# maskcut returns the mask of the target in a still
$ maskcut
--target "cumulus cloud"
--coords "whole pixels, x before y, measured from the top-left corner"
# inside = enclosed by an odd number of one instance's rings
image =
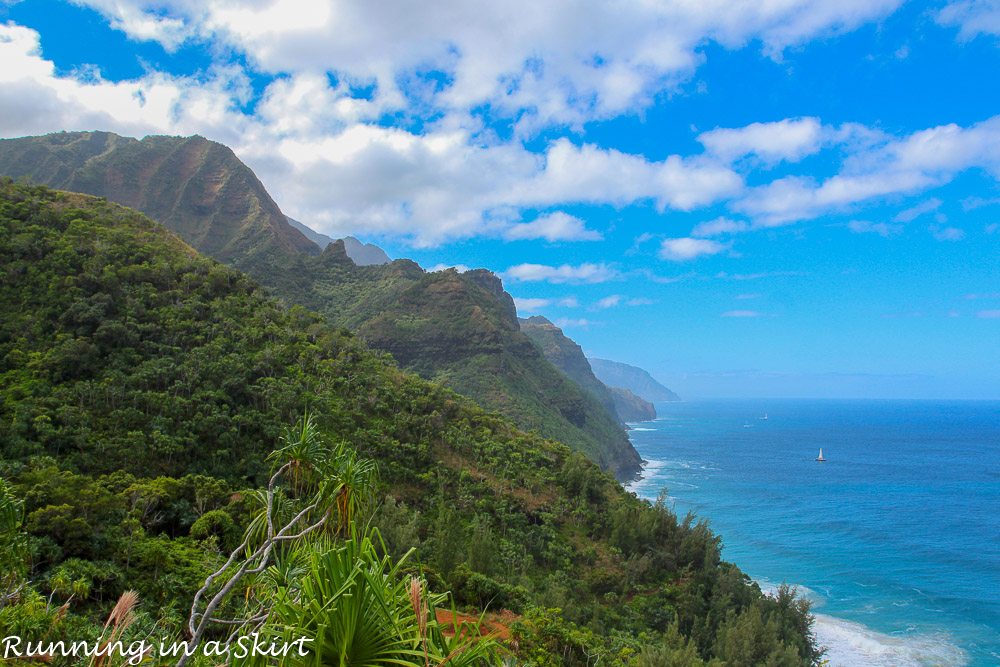
[[[689,261],[701,256],[718,254],[728,249],[728,245],[713,240],[685,237],[681,238],[669,238],[662,241],[658,256],[662,259],[676,261]]]
[[[570,125],[631,112],[650,104],[658,92],[690,76],[704,57],[698,50],[710,39],[728,48],[740,48],[758,39],[768,54],[778,56],[786,48],[819,36],[847,31],[893,12],[901,0],[793,0],[777,3],[733,3],[725,1],[607,4],[573,0],[538,4],[525,0],[497,3],[471,3],[454,0],[419,4],[398,0],[370,3],[275,0],[269,2],[233,3],[228,0],[76,0],[98,10],[134,39],[159,41],[170,49],[187,39],[212,38],[245,55],[258,69],[269,73],[334,72],[341,78],[374,83],[379,103],[402,108],[416,100],[445,109],[467,109],[487,104],[529,129],[556,123]],[[447,84],[429,90],[419,79],[427,71],[444,72]]]
[[[516,308],[519,313],[534,313],[546,307],[550,306],[552,302],[550,299],[542,298],[526,298],[512,297]]]
[[[968,40],[981,34],[990,35],[1000,35],[1000,3],[996,0],[960,0],[949,3],[938,12],[936,17],[938,22],[943,25],[959,27],[959,39]]]
[[[876,198],[913,193],[946,183],[963,170],[975,168],[983,169],[1000,179],[1000,115],[994,117],[966,128],[951,124],[922,130],[901,138],[887,138],[878,144],[853,153],[845,160],[841,172],[821,182],[807,176],[791,175],[753,189],[733,205],[735,209],[753,217],[757,226],[775,226],[812,218]]]
[[[580,218],[559,211],[540,217],[531,222],[514,224],[502,232],[504,238],[510,240],[543,239],[551,242],[558,241],[595,241],[603,238],[599,232],[587,229],[584,222]]]
[[[606,309],[618,306],[622,303],[623,296],[616,294],[614,295],[610,295],[601,299],[595,304],[595,308],[600,309]]]
[[[718,128],[700,135],[698,139],[708,151],[726,160],[734,160],[747,156],[755,156],[766,162],[772,163],[784,160],[794,162],[821,149],[824,131],[821,122],[816,118],[809,117],[765,123],[758,122],[739,128]]]
[[[720,219],[699,224],[688,239],[666,239],[660,253],[666,259],[680,259],[721,252],[726,247],[707,238],[812,218],[875,198],[913,194],[944,183],[965,169],[981,168],[1000,179],[1000,116],[966,127],[945,125],[897,138],[855,125],[825,126],[816,118],[792,118],[699,134],[705,152],[653,158],[567,138],[527,144],[522,133],[636,112],[697,67],[707,40],[732,49],[759,42],[770,56],[813,37],[844,31],[893,12],[899,0],[790,0],[778,3],[637,3],[580,8],[579,2],[470,4],[445,1],[431,4],[274,1],[236,4],[223,0],[78,0],[107,16],[113,27],[138,40],[155,40],[172,49],[192,40],[212,40],[220,64],[187,78],[152,71],[133,80],[107,81],[96,71],[63,73],[42,55],[37,32],[10,23],[0,26],[0,137],[97,127],[129,135],[198,133],[231,146],[255,171],[286,213],[325,233],[396,237],[420,247],[473,236],[591,242],[602,235],[561,210],[522,223],[525,213],[579,204],[621,207],[648,203],[660,210],[690,211],[721,203],[751,222]],[[748,190],[740,170],[741,159],[791,163],[834,146],[845,158],[837,174],[820,181],[797,172]],[[505,140],[485,130],[478,113],[483,109],[515,130]],[[427,121],[399,128],[382,122],[394,112]],[[254,92],[250,76],[263,73],[264,91]]]
[[[556,266],[528,263],[523,263],[509,268],[504,274],[505,278],[514,281],[527,282],[572,283],[601,283],[616,279],[619,275],[618,271],[603,263],[585,263],[575,266],[567,264]]]
[[[576,145],[566,139],[556,139],[539,153],[514,140],[502,143],[480,141],[474,128],[442,122],[416,131],[369,122],[385,108],[381,101],[353,98],[349,84],[311,71],[280,77],[267,84],[252,115],[243,109],[251,94],[248,74],[237,66],[211,69],[197,77],[175,77],[154,72],[133,80],[113,82],[91,74],[86,80],[57,72],[52,62],[42,57],[38,32],[12,24],[0,25],[0,80],[6,91],[0,102],[0,136],[18,136],[52,131],[101,128],[137,137],[149,134],[200,134],[230,145],[256,172],[285,212],[332,236],[359,233],[402,237],[421,247],[456,238],[484,235],[561,240],[597,240],[600,235],[572,216],[557,211],[527,223],[512,223],[522,210],[576,203],[627,205],[642,201],[685,210],[711,203],[742,189],[742,179],[728,167],[696,157],[672,155],[660,161],[588,144]]]
[[[692,231],[691,235],[695,237],[709,237],[733,234],[744,232],[750,229],[749,224],[745,222],[734,220],[724,217],[720,217],[709,221],[698,224]]]
[[[574,297],[553,298],[526,298],[512,297],[518,311],[526,313],[535,313],[552,306],[567,308],[574,308],[579,306],[578,300]]]

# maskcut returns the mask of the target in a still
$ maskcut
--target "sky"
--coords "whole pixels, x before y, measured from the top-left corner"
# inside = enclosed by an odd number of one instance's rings
[[[831,0],[620,2],[455,2],[264,0],[0,0],[0,137],[15,137],[67,130],[107,130],[130,136],[199,134],[228,145],[252,167],[285,213],[330,236],[354,235],[428,267],[485,267],[500,275],[523,316],[545,315],[594,356],[640,365],[685,397],[1000,398],[1000,0]]]

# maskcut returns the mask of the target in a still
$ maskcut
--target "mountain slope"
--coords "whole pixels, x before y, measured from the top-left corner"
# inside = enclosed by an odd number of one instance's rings
[[[581,348],[576,342],[566,336],[561,329],[542,316],[535,316],[525,319],[520,319],[521,330],[540,348],[546,358],[579,386],[590,393],[612,414],[618,415],[614,398],[608,387],[595,377],[590,365]]]
[[[719,541],[705,525],[679,521],[665,506],[641,502],[564,445],[520,432],[510,422],[439,386],[417,379],[302,308],[285,309],[244,275],[205,258],[161,226],[133,211],[92,197],[0,182],[0,457],[1,469],[25,504],[24,528],[34,555],[31,582],[41,587],[24,613],[44,615],[55,599],[71,628],[98,628],[110,601],[129,588],[139,589],[150,630],[177,624],[201,581],[220,562],[219,540],[239,539],[282,429],[309,407],[328,437],[378,461],[387,497],[374,518],[393,550],[418,549],[419,570],[452,588],[462,604],[506,606],[525,613],[518,630],[520,659],[558,665],[567,656],[607,656],[603,664],[626,665],[644,646],[658,647],[664,659],[684,653],[740,664],[741,645],[790,666],[815,663],[806,610],[791,599],[769,599],[736,568],[720,561]],[[551,630],[567,636],[566,643],[550,644]],[[58,581],[72,580],[72,595]]]
[[[140,141],[104,132],[54,134],[39,138],[0,140],[0,173],[16,178],[26,177],[48,186],[100,196],[141,211],[170,228],[198,250],[244,270],[256,271],[299,254],[319,254],[317,246],[289,224],[252,171],[236,158],[229,148],[198,136],[186,138],[151,136]]]
[[[519,330],[512,303],[497,279],[486,272],[425,274],[415,263],[401,260],[378,266],[359,266],[350,259],[343,240],[323,249],[290,224],[250,170],[228,148],[202,138],[148,137],[140,141],[94,131],[0,140],[0,173],[103,197],[136,208],[164,224],[199,251],[245,271],[286,302],[301,304],[323,314],[332,322],[355,331],[372,346],[392,353],[400,364],[427,378],[435,378],[489,408],[511,417],[522,427],[569,444],[624,479],[638,472],[640,459],[613,413],[560,374]]]
[[[299,292],[301,302],[326,314],[330,320],[353,331],[373,347],[390,352],[401,366],[474,398],[483,406],[511,417],[521,427],[564,442],[624,479],[637,472],[641,460],[611,412],[556,369],[520,329],[513,302],[496,276],[484,269],[459,273],[454,270],[427,273],[408,260],[398,260],[386,265],[358,267],[347,256],[343,241],[335,241],[318,257],[301,258],[297,273],[315,278],[309,293]]]
[[[658,382],[645,370],[619,362],[600,359],[590,358],[590,363],[594,373],[602,382],[609,386],[624,388],[643,399],[652,402],[681,400],[678,395]]]
[[[639,397],[627,389],[619,387],[608,387],[613,397],[616,410],[620,418],[624,421],[629,422],[650,421],[657,417],[655,406],[650,402]]]

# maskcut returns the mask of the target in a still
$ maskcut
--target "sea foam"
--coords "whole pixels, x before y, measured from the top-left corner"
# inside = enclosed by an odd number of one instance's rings
[[[826,649],[825,657],[830,667],[956,667],[968,664],[968,656],[961,648],[952,643],[951,638],[944,633],[892,635],[881,633],[859,623],[816,613],[814,628],[817,642]]]

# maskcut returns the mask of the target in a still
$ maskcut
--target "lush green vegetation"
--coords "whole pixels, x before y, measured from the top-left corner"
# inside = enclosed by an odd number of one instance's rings
[[[391,353],[402,367],[447,386],[508,417],[520,427],[567,444],[623,478],[636,474],[641,461],[616,419],[611,401],[601,403],[555,369],[519,330],[512,301],[493,274],[484,271],[425,274],[415,263],[403,260],[382,266],[357,267],[347,256],[342,243],[333,244],[323,253],[288,223],[257,178],[228,148],[200,137],[148,137],[140,141],[103,132],[79,132],[0,140],[0,174],[23,177],[54,187],[93,194],[138,209],[170,228],[201,252],[243,270],[288,303],[302,305],[325,316],[332,323],[357,333],[368,345]]]
[[[0,627],[31,638],[97,637],[111,606],[129,589],[139,593],[128,633],[182,634],[196,593],[246,535],[260,535],[260,501],[279,461],[308,460],[325,451],[376,462],[380,473],[367,510],[356,510],[382,537],[355,540],[336,526],[326,543],[311,542],[266,587],[283,619],[312,623],[296,592],[309,573],[336,572],[354,562],[359,573],[393,572],[388,597],[400,602],[399,582],[418,574],[429,606],[440,601],[425,590],[450,591],[461,608],[513,611],[514,660],[535,665],[632,664],[659,665],[811,665],[817,661],[806,604],[788,594],[767,598],[733,565],[720,561],[719,539],[706,525],[635,498],[581,455],[558,443],[525,432],[447,389],[399,370],[387,356],[372,353],[351,336],[301,308],[284,309],[241,274],[207,259],[143,216],[103,200],[0,182],[0,465],[0,563],[10,575],[0,581]],[[291,511],[317,492],[312,463],[285,469],[286,510]],[[308,409],[326,446],[284,433]],[[251,619],[256,598],[236,597],[222,607]],[[350,476],[340,470],[321,479],[344,480]],[[342,498],[337,487],[326,487],[325,497]],[[349,561],[337,561],[338,548],[350,553]],[[336,594],[316,588],[310,595]]]

